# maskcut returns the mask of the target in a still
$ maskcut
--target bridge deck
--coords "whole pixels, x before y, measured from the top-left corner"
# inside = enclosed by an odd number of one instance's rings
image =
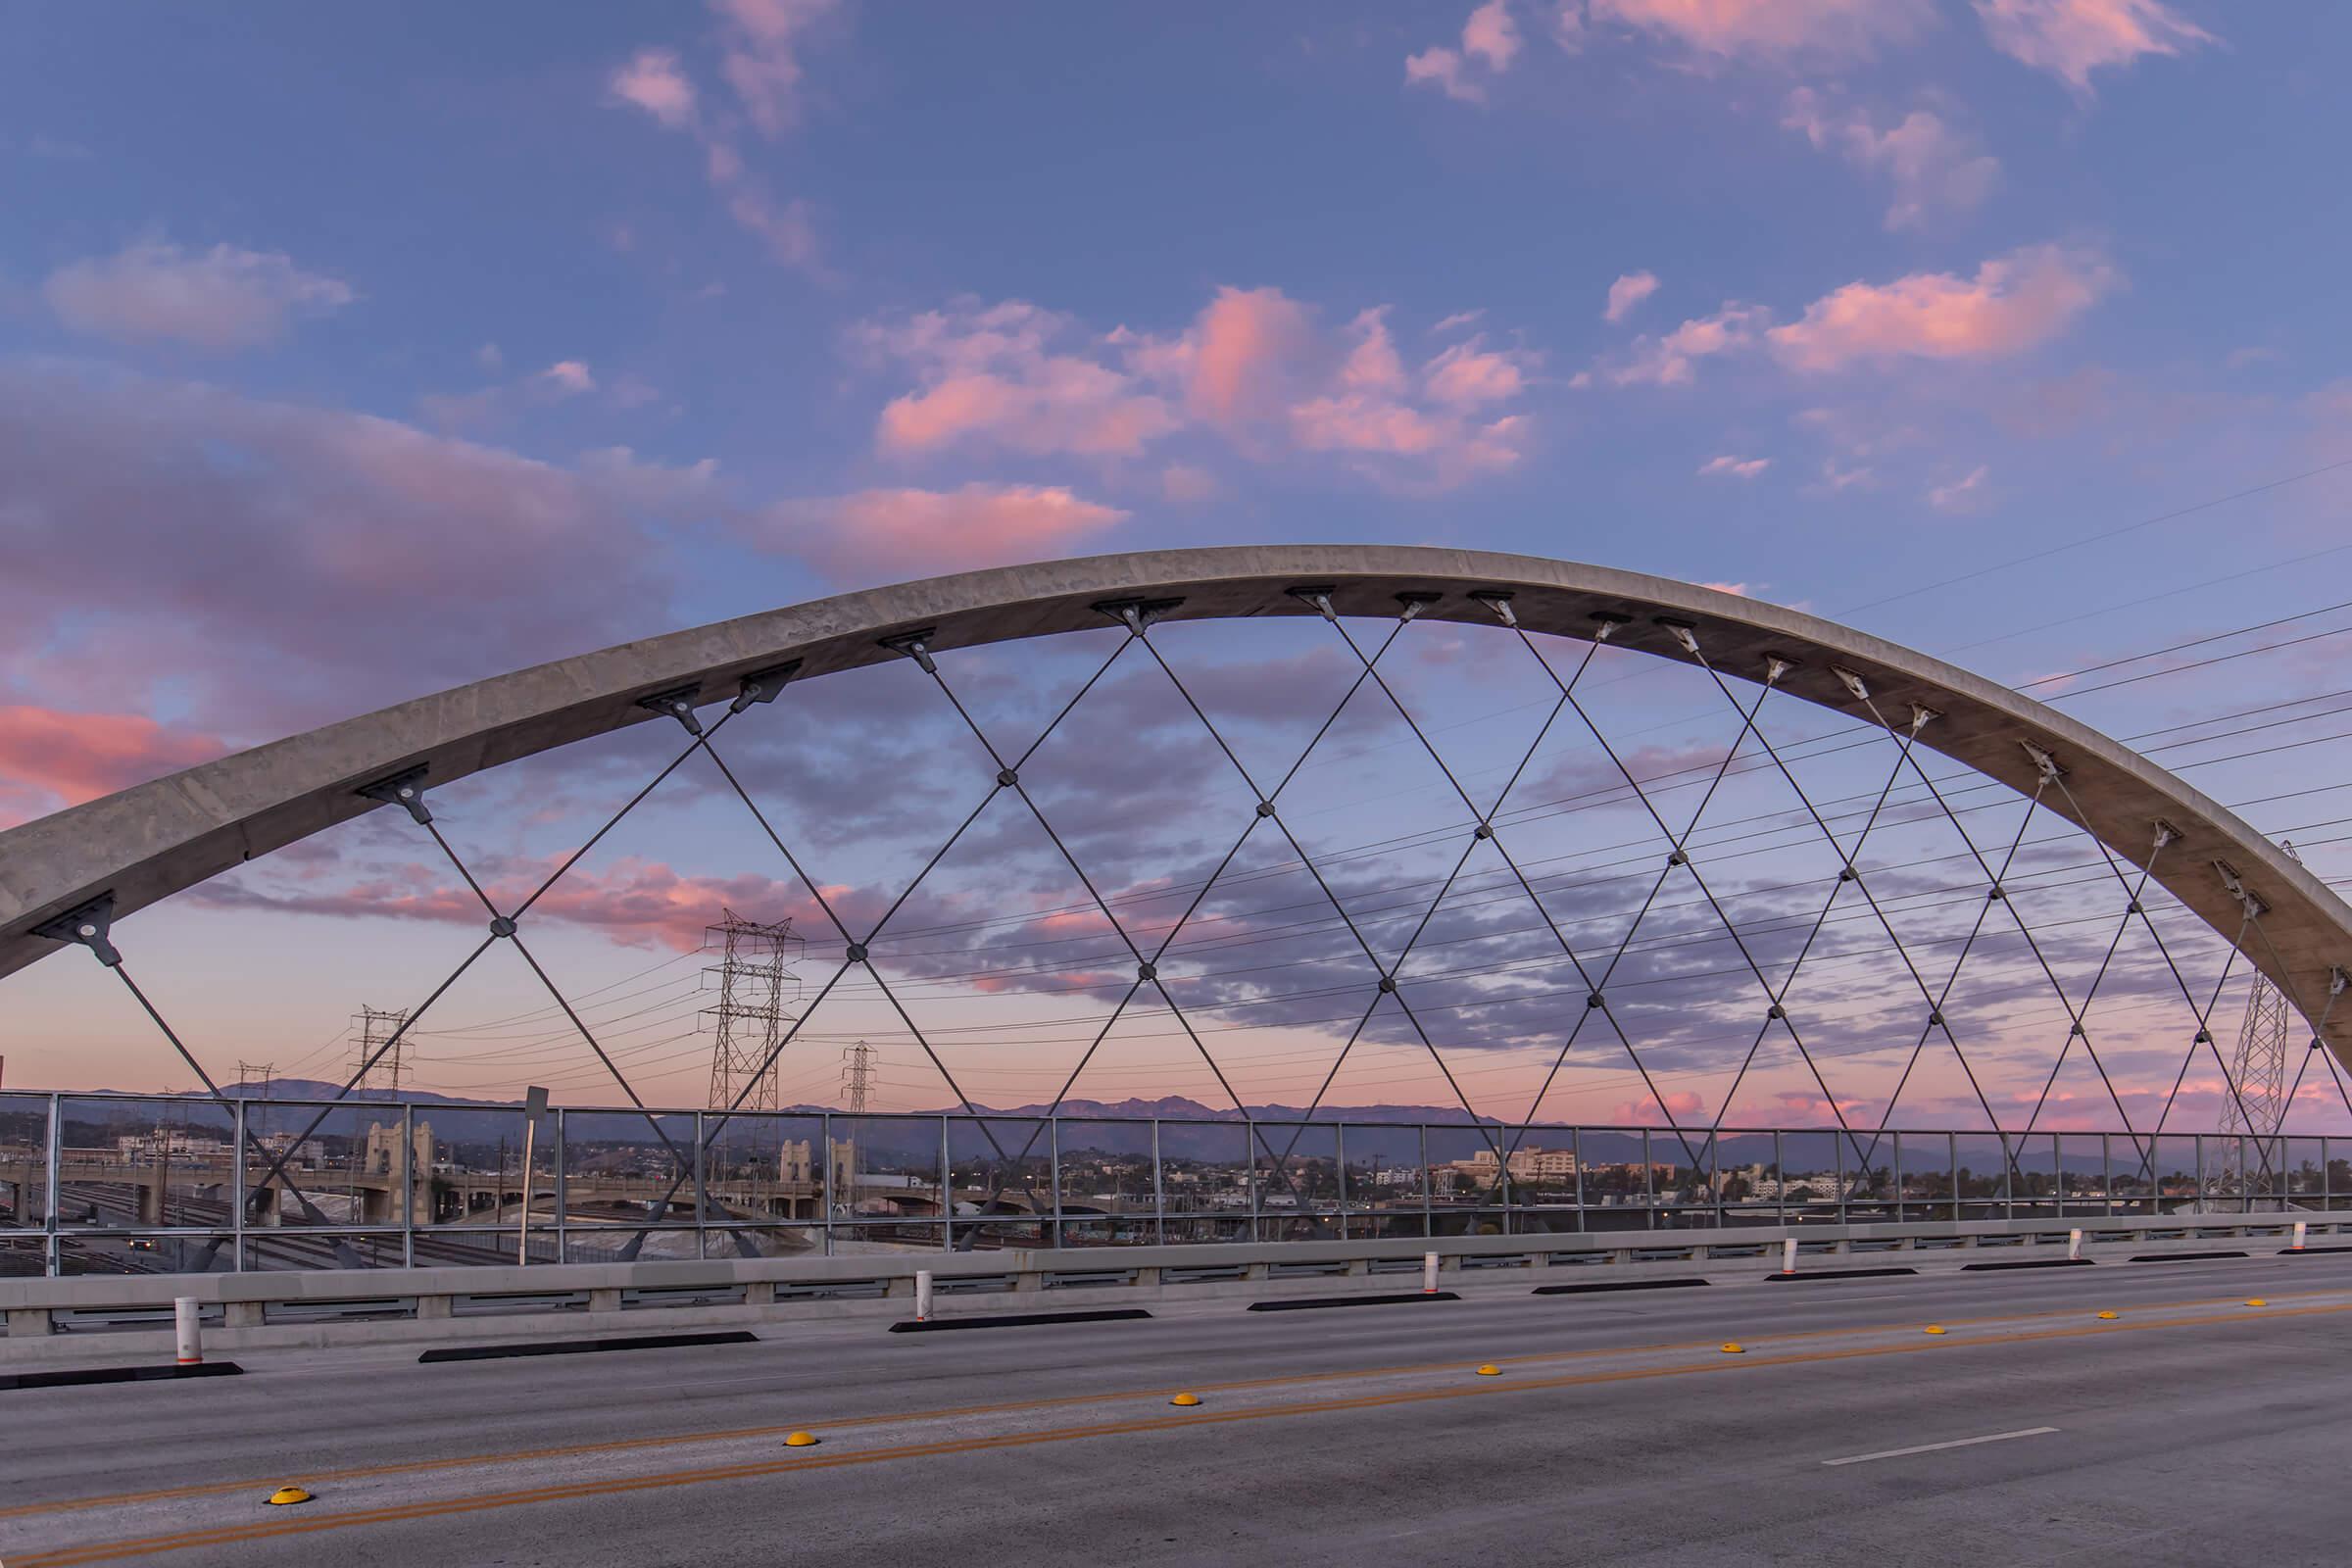
[[[8,1394],[11,1411],[49,1437],[17,1453],[0,1546],[11,1565],[129,1560],[157,1551],[187,1564],[447,1561],[762,1561],[783,1538],[807,1560],[1392,1563],[1555,1560],[1656,1564],[1779,1559],[1848,1563],[2064,1560],[2091,1564],[2330,1560],[2342,1512],[2329,1487],[2294,1467],[2352,1439],[2352,1421],[2312,1373],[2352,1340],[2352,1255],[1773,1285],[1744,1269],[1706,1290],[1536,1298],[1522,1282],[1468,1284],[1459,1302],[1263,1315],[1223,1300],[1170,1308],[1152,1321],[934,1336],[888,1335],[875,1321],[792,1325],[749,1346],[426,1366],[393,1352],[264,1352],[238,1380]],[[301,1509],[260,1510],[259,1498],[289,1479],[318,1494]],[[781,1446],[796,1427],[822,1438],[813,1449]],[[1175,1389],[1200,1393],[1197,1410],[1169,1408]]]

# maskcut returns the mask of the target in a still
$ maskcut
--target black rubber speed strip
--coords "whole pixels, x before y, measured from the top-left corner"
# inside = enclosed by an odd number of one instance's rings
[[[747,1331],[718,1331],[714,1332],[634,1336],[590,1340],[524,1342],[509,1345],[474,1346],[431,1348],[418,1355],[419,1363],[467,1361],[514,1357],[538,1356],[756,1343],[759,1337]]]
[[[1812,1270],[1789,1274],[1776,1271],[1765,1276],[1766,1280],[1786,1282],[1794,1281],[1850,1279],[1912,1275],[1918,1272],[1915,1268],[1904,1266],[1875,1267]]]
[[[1421,1301],[1449,1301],[1461,1298],[1455,1293],[1445,1291],[1430,1293],[1417,1292],[1371,1294],[1335,1297],[1300,1298],[1253,1302],[1245,1309],[1250,1312],[1272,1312],[1385,1304],[1399,1304]]]
[[[2279,1255],[2291,1256],[2309,1254],[2352,1252],[2352,1246],[2306,1246],[2302,1248],[2287,1247],[2279,1250]]]
[[[1118,1308],[1054,1312],[962,1316],[930,1319],[926,1321],[906,1320],[891,1323],[888,1333],[920,1333],[956,1330],[1039,1326],[1083,1322],[1148,1319],[1153,1314],[1143,1308]]]
[[[1967,1263],[1962,1265],[1962,1271],[1986,1271],[2093,1266],[2093,1260],[2079,1258],[2056,1258],[2052,1259],[2023,1259]]]
[[[176,1365],[94,1368],[0,1374],[0,1391],[187,1379],[240,1375],[243,1368],[234,1362],[207,1362],[189,1366]]]
[[[1711,1283],[1706,1279],[1691,1277],[1678,1277],[1652,1280],[1623,1281],[1601,1281],[1572,1284],[1558,1284],[1536,1287],[1531,1294],[1539,1296],[1578,1295],[1659,1289],[1705,1287]]]
[[[2134,1263],[2167,1262],[2213,1259],[2243,1258],[2251,1255],[2244,1250],[2198,1250],[2152,1254],[2137,1254],[2127,1260]]]

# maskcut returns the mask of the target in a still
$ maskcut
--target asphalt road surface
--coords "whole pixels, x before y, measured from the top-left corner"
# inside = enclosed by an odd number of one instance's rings
[[[245,1354],[247,1376],[182,1383],[0,1392],[0,1561],[13,1568],[93,1563],[418,1565],[1185,1563],[1384,1564],[2339,1564],[2352,1560],[2352,1256],[2264,1253],[2242,1260],[1797,1283],[1725,1274],[1710,1288],[1538,1298],[1525,1274],[1464,1287],[1465,1299],[1252,1315],[1233,1300],[1160,1306],[1152,1320],[906,1335],[874,1320],[774,1328],[754,1345],[418,1365],[416,1348]],[[316,1493],[298,1507],[262,1504],[284,1482]],[[998,1304],[962,1297],[958,1315]]]

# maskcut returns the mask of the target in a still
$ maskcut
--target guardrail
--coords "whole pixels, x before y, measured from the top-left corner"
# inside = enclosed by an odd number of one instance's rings
[[[1408,1288],[1369,1284],[1374,1276],[1418,1276],[1431,1253],[1448,1285],[1521,1269],[1544,1285],[1577,1281],[1630,1282],[1701,1273],[1779,1273],[1787,1242],[1796,1244],[1798,1274],[1861,1256],[1926,1273],[2008,1261],[2062,1260],[2076,1244],[2092,1263],[2201,1252],[2285,1250],[2300,1231],[2315,1250],[2352,1250],[2352,1219],[2274,1215],[2132,1217],[2076,1227],[2032,1220],[1864,1224],[1649,1234],[1535,1236],[1155,1247],[1103,1251],[1034,1250],[953,1255],[908,1252],[851,1257],[376,1270],[0,1280],[0,1361],[55,1360],[95,1351],[167,1350],[175,1298],[195,1299],[211,1346],[225,1350],[460,1339],[499,1341],[662,1326],[736,1326],[833,1316],[908,1313],[920,1274],[949,1301],[994,1294],[1084,1303]]]
[[[2112,1220],[2194,1207],[2352,1209],[2352,1140],[2136,1133],[1871,1131],[1187,1119],[557,1109],[537,1135],[527,1182],[520,1107],[450,1102],[315,1101],[0,1093],[0,1274],[382,1268],[824,1254],[874,1245],[967,1250],[1386,1239],[1925,1221]]]

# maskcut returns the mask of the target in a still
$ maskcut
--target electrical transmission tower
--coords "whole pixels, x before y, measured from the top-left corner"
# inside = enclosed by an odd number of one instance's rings
[[[274,1062],[256,1063],[240,1060],[238,1064],[238,1086],[241,1097],[249,1095],[251,1086],[258,1080],[261,1086],[261,1098],[266,1103],[271,1099],[274,1070]],[[269,1129],[267,1124],[268,1112],[266,1108],[255,1115],[260,1124],[254,1128],[256,1136],[267,1136]]]
[[[393,1099],[398,1097],[404,1074],[402,1055],[405,1043],[397,1039],[408,1020],[408,1009],[390,1010],[365,1006],[351,1018],[353,1029],[357,1032],[351,1068],[356,1078],[355,1093],[382,1087]],[[376,1060],[378,1050],[391,1041],[390,1049]]]
[[[867,1111],[872,1076],[872,1049],[866,1041],[860,1040],[843,1051],[842,1097],[849,1110],[861,1115]]]
[[[2225,1098],[2222,1121],[2222,1168],[2214,1183],[2217,1196],[2252,1197],[2266,1163],[2254,1160],[2256,1175],[2250,1183],[2247,1173],[2247,1141],[2276,1137],[2286,1110],[2289,1007],[2285,995],[2257,970],[2229,1072],[2237,1092]],[[2287,856],[2301,863],[2291,841],[2280,844]]]
[[[774,1055],[785,1026],[793,1017],[788,1007],[799,1000],[800,984],[794,965],[806,946],[787,920],[771,924],[749,920],[722,906],[722,921],[706,929],[706,949],[719,951],[722,962],[705,973],[717,976],[718,1005],[706,1010],[715,1032],[708,1104],[712,1108],[774,1112],[779,1108]]]

